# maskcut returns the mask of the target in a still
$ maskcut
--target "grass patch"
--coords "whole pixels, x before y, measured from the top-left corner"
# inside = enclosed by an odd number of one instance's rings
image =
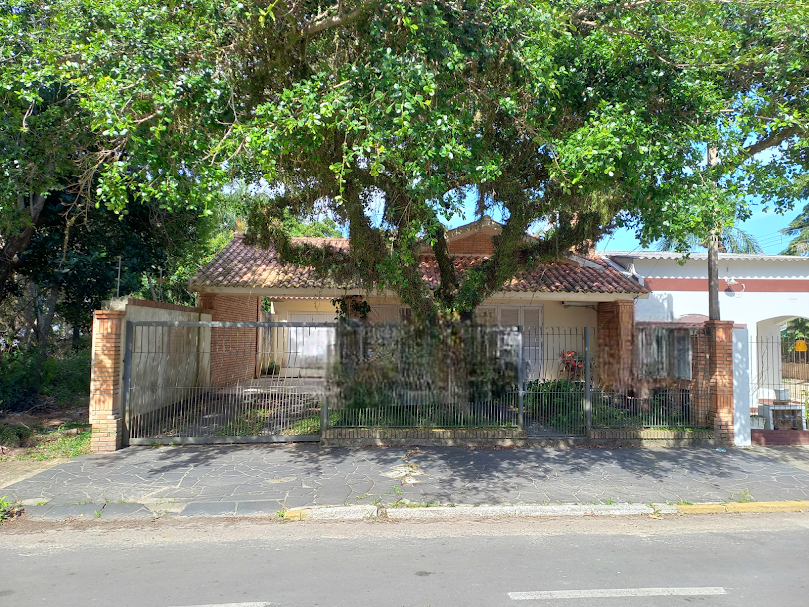
[[[752,502],[753,498],[749,489],[745,489],[738,493],[731,494],[729,500],[739,503],[745,503]]]
[[[3,495],[5,496],[0,497],[0,526],[7,520],[19,514],[20,510],[14,503],[7,499],[7,496]]]
[[[19,460],[31,459],[40,461],[58,458],[70,458],[90,453],[91,429],[82,430],[76,433],[65,433],[72,428],[61,427],[54,431],[35,435],[36,445],[25,453],[17,455]]]
[[[21,447],[26,445],[34,435],[34,431],[30,428],[20,425],[0,425],[0,445],[11,448]]]

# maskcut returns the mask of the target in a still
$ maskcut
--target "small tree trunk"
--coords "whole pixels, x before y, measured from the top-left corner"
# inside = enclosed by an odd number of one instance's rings
[[[720,320],[720,313],[718,289],[718,265],[719,243],[719,234],[715,231],[712,235],[709,242],[708,253],[709,302],[709,320]],[[713,167],[719,163],[718,148],[709,145],[707,155],[707,163],[709,167]]]
[[[709,242],[708,255],[709,293],[709,320],[720,320],[720,311],[718,289],[718,264],[719,244],[717,235],[713,235]]]
[[[36,286],[33,281],[29,281],[24,293],[28,293],[28,297],[23,296],[23,302],[22,315],[24,323],[25,332],[24,341],[24,349],[27,354],[33,345],[33,337],[36,330],[37,316],[37,291]]]
[[[74,350],[79,350],[80,330],[78,323],[72,325],[72,346]]]
[[[52,285],[49,294],[47,304],[47,309],[41,317],[41,322],[39,338],[39,352],[41,360],[45,360],[48,355],[48,347],[51,335],[52,324],[59,293],[59,289],[57,285]]]
[[[147,280],[151,295],[152,299],[152,301],[157,301],[157,298],[153,282],[150,275],[147,272]]]

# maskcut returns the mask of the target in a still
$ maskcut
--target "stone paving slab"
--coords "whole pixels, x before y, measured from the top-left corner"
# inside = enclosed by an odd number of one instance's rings
[[[143,520],[155,518],[155,514],[148,508],[141,504],[131,503],[108,503],[104,505],[101,518],[104,520]]]
[[[87,504],[49,504],[42,506],[38,506],[26,507],[26,513],[35,520],[50,521],[62,521],[75,518],[93,519],[99,518],[97,514],[103,510],[104,504],[85,503]]]
[[[191,502],[177,516],[236,516],[237,502]]]
[[[81,456],[3,489],[11,500],[48,501],[49,508],[86,502],[110,506],[122,501],[131,504],[173,503],[178,511],[186,504],[219,502],[218,515],[230,515],[258,507],[244,504],[264,502],[269,513],[297,508],[367,504],[389,505],[401,501],[447,505],[646,503],[809,500],[809,470],[799,462],[806,461],[805,448],[795,447],[774,451],[730,449],[723,453],[707,447],[614,449],[474,448],[453,447],[326,449],[311,444],[199,446],[153,448],[131,447],[112,454]],[[212,515],[214,506],[198,506]]]

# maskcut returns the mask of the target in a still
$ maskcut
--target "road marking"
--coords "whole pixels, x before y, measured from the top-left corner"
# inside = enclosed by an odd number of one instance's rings
[[[509,592],[508,596],[513,600],[537,600],[560,599],[609,598],[664,596],[711,596],[728,594],[723,587],[680,587],[678,588],[634,588],[612,589],[566,590],[523,592]]]
[[[268,602],[240,602],[238,603],[214,604],[181,606],[184,607],[270,607],[276,603]]]

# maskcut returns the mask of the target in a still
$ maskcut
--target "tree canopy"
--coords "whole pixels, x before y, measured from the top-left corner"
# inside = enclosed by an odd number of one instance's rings
[[[678,3],[651,0],[535,0],[387,2],[364,0],[334,2],[92,0],[2,1],[2,87],[4,108],[3,164],[9,179],[2,192],[4,243],[18,242],[29,225],[35,196],[55,188],[71,189],[91,203],[125,214],[132,200],[205,213],[221,187],[235,179],[270,186],[277,194],[253,206],[247,233],[257,243],[276,246],[285,260],[315,266],[321,273],[396,292],[420,318],[435,319],[443,311],[470,311],[520,269],[591,243],[619,226],[633,227],[644,244],[666,236],[686,248],[689,233],[701,238],[750,214],[745,199],[754,193],[776,209],[789,209],[794,178],[807,167],[807,108],[809,13],[802,1],[706,0]],[[454,273],[442,225],[462,214],[471,199],[478,213],[502,214],[505,224],[492,257],[462,278]],[[352,242],[348,252],[292,245],[284,216],[311,217],[325,213],[344,226]],[[425,244],[433,248],[440,271],[440,288],[430,293],[418,272],[418,250]],[[704,161],[707,146],[718,149],[721,162],[709,167]],[[531,226],[541,228],[535,241],[523,237]],[[36,152],[36,145],[49,140],[50,155]]]

